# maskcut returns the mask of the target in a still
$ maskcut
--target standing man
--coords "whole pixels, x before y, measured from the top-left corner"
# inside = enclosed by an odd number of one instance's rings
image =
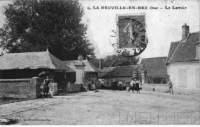
[[[46,76],[46,78],[43,83],[44,89],[44,96],[47,97],[48,97],[49,93],[49,85],[50,81],[49,76]]]
[[[169,87],[169,91],[171,95],[174,95],[173,89],[173,85],[171,80],[169,76],[168,83]]]

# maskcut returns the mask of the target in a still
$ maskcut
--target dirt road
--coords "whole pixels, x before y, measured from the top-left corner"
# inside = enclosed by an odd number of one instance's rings
[[[70,124],[200,124],[200,95],[178,95],[172,96],[166,93],[160,93],[156,92],[144,91],[140,94],[134,94],[130,92],[124,91],[101,90],[95,93],[94,91],[72,94],[65,96],[57,96],[53,98],[32,100],[2,105],[0,105],[0,110],[1,118],[10,118],[19,119],[18,124]]]

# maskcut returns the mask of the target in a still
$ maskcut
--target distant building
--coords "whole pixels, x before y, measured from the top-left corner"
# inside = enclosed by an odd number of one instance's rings
[[[145,82],[148,83],[166,83],[167,77],[167,72],[166,61],[167,57],[155,57],[153,58],[143,58],[141,62],[142,66],[143,65],[145,73]]]
[[[190,33],[189,30],[189,26],[186,24],[185,23],[182,27],[182,38],[181,40],[176,42],[172,42],[170,48],[168,55],[167,62],[167,71],[173,83],[175,88],[186,89],[200,89],[200,38],[200,32]]]
[[[105,67],[101,69],[99,69],[98,73],[98,77],[101,78],[105,77],[108,73],[112,71],[115,67]]]
[[[103,69],[100,73],[99,78],[101,78],[105,80],[105,85],[106,83],[107,87],[111,87],[112,82],[124,81],[123,82],[125,83],[129,83],[134,76],[136,75],[134,74],[138,72],[139,75],[138,75],[141,81],[144,82],[144,71],[142,66],[140,65],[129,65],[127,66],[121,66],[111,67],[107,67],[103,68]]]

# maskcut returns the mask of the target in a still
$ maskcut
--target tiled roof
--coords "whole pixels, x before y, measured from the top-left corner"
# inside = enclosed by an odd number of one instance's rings
[[[98,76],[101,78],[107,75],[107,73],[111,72],[115,67],[104,67],[104,68],[99,70],[98,72]]]
[[[197,33],[193,33],[189,34],[188,38],[185,40],[184,41],[172,42],[170,48],[168,55],[167,64],[173,63],[176,62],[185,62],[198,61],[200,60],[196,59],[196,46],[199,41],[200,41],[199,37],[200,39],[200,32],[195,32]]]
[[[143,65],[146,72],[148,76],[155,77],[166,77],[167,75],[166,61],[167,57],[156,57],[152,58],[146,58],[142,59],[141,64]]]
[[[118,66],[111,69],[111,71],[107,72],[108,73],[103,76],[104,77],[132,77],[133,76],[133,72],[137,70],[139,71],[143,71],[143,69],[142,65],[130,65],[126,66]]]

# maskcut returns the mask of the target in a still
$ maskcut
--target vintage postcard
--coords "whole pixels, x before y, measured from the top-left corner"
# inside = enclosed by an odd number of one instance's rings
[[[200,124],[200,0],[0,0],[0,125],[183,125],[187,124],[196,125]]]

